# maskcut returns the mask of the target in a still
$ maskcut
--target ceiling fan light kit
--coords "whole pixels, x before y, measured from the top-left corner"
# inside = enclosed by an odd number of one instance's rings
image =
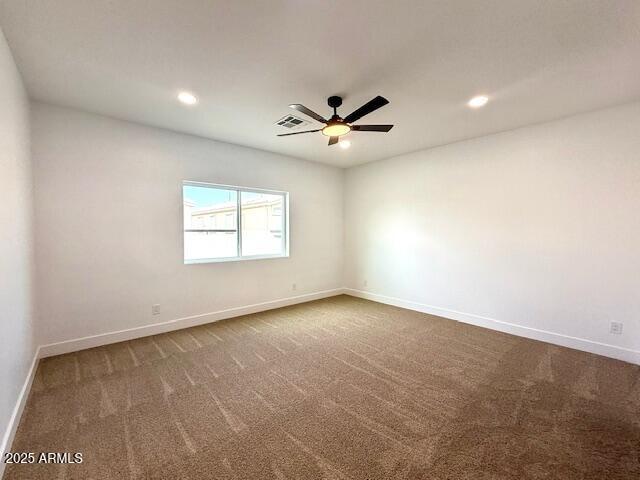
[[[389,103],[384,97],[378,96],[365,104],[344,118],[340,117],[337,113],[337,108],[342,105],[342,98],[338,96],[332,96],[328,98],[328,104],[333,110],[333,114],[329,120],[325,118],[301,104],[292,104],[288,106],[294,109],[325,125],[323,128],[319,129],[277,135],[280,136],[285,136],[309,133],[320,132],[324,135],[329,137],[328,146],[338,143],[340,137],[352,131],[389,132],[394,125],[352,125],[353,122]]]
[[[330,123],[322,129],[322,134],[329,137],[334,136],[341,136],[346,134],[351,131],[351,127],[343,122],[333,122],[335,123]]]

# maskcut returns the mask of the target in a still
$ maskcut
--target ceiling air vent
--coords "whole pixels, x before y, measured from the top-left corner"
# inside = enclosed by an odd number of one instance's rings
[[[276,122],[276,126],[277,125],[290,129],[303,126],[310,123],[293,115],[286,115]]]

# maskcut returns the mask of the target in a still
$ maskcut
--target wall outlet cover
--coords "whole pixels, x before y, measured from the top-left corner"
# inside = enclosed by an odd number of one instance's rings
[[[621,322],[611,322],[610,325],[610,333],[619,335],[622,334],[623,328],[623,323]]]

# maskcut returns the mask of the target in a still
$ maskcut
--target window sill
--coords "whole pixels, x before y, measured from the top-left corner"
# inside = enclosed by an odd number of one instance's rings
[[[254,260],[272,259],[281,258],[288,258],[290,254],[275,254],[273,255],[260,255],[252,256],[236,257],[220,258],[202,259],[198,259],[184,260],[184,265],[198,264],[217,263],[236,262]]]

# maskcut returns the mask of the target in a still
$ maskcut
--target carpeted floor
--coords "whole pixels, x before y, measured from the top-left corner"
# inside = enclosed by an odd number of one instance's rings
[[[63,465],[8,465],[5,479],[443,479],[640,479],[640,368],[625,363],[346,296],[338,297],[42,360],[12,450],[31,452],[83,452],[84,463]]]

